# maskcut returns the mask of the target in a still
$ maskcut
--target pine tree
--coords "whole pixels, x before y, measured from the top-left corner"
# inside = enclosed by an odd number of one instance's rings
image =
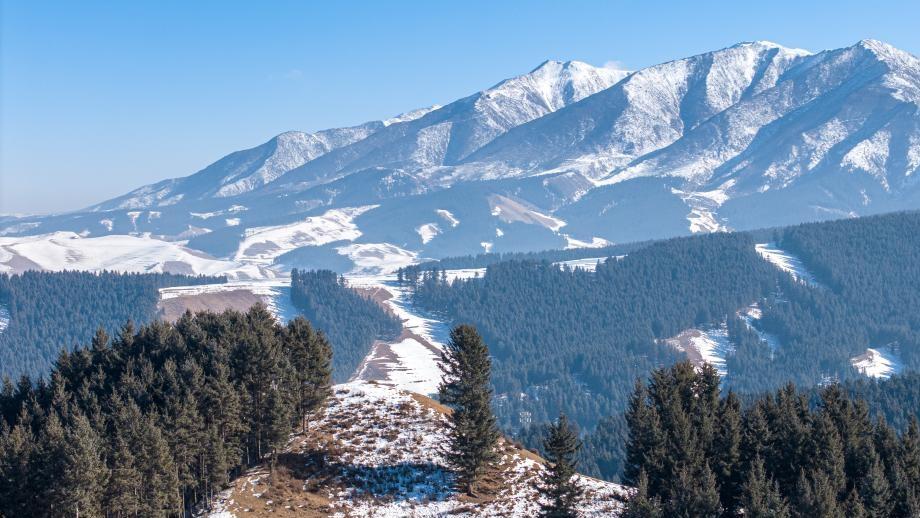
[[[316,410],[331,393],[332,357],[332,350],[327,340],[321,333],[317,333],[306,319],[298,317],[288,323],[285,333],[286,347],[294,372],[298,393],[298,412],[301,423],[301,431],[306,431],[306,418],[307,414]]]
[[[32,483],[36,474],[33,470],[35,440],[30,430],[19,423],[8,431],[2,429],[0,425],[0,516],[27,516],[34,511],[35,499],[35,488]]]
[[[718,518],[721,514],[721,509],[718,489],[714,475],[708,465],[704,464],[701,468],[694,470],[688,467],[681,468],[673,485],[665,509],[667,516],[678,518]]]
[[[720,498],[723,506],[729,514],[737,511],[744,480],[742,476],[740,463],[741,453],[741,404],[734,392],[729,392],[725,399],[720,402],[718,414],[716,433],[713,442],[712,452],[710,456],[714,458],[714,470],[720,490]]]
[[[460,325],[451,331],[450,338],[443,353],[441,366],[444,376],[439,388],[439,395],[442,402],[452,408],[449,426],[449,446],[446,457],[457,473],[458,488],[474,496],[474,484],[496,458],[495,447],[499,434],[491,407],[492,392],[490,386],[491,362],[487,348],[474,326]]]
[[[863,480],[860,492],[868,514],[872,518],[889,517],[892,509],[892,496],[890,486],[881,463],[877,456],[867,475]]]
[[[271,454],[270,467],[273,475],[277,462],[278,452],[286,445],[289,434],[291,430],[292,415],[291,410],[291,403],[283,392],[277,387],[272,387],[269,391],[267,402],[267,413],[269,420],[265,429],[265,438]]]
[[[130,447],[125,435],[120,430],[116,430],[110,448],[111,456],[110,463],[111,471],[105,499],[105,508],[108,515],[119,516],[137,515],[140,503],[139,498],[140,487],[142,482],[140,472],[136,463],[136,458]]]
[[[640,468],[638,475],[636,477],[636,491],[631,495],[627,501],[625,510],[621,518],[661,518],[664,516],[659,499],[656,497],[650,497],[648,491],[648,478],[644,470]]]
[[[802,470],[796,485],[796,503],[795,508],[800,516],[807,516],[811,518],[837,518],[841,513],[837,498],[836,491],[823,472],[816,472],[809,476]]]
[[[768,480],[764,467],[763,460],[759,457],[755,457],[742,490],[740,505],[744,510],[744,518],[786,518],[790,516],[788,506],[781,496],[778,486],[775,482]]]
[[[64,489],[64,500],[60,510],[77,517],[101,515],[103,496],[108,479],[108,469],[102,455],[102,442],[84,415],[78,413],[66,435],[66,441],[62,447],[64,475],[57,481]]]
[[[868,514],[858,493],[854,487],[850,492],[844,503],[844,508],[847,518],[868,518]]]
[[[842,499],[846,493],[847,483],[846,474],[844,470],[845,460],[843,452],[843,443],[833,421],[827,413],[822,411],[815,420],[812,432],[812,460],[811,471],[823,474],[824,479],[837,499]]]
[[[629,431],[626,450],[626,459],[624,469],[624,482],[633,485],[638,484],[638,476],[640,472],[645,472],[648,482],[650,495],[656,496],[661,494],[665,482],[664,478],[669,476],[664,470],[665,439],[659,415],[655,407],[648,404],[648,390],[640,380],[636,380],[634,391],[626,416]]]
[[[573,518],[577,516],[577,506],[582,496],[583,491],[575,479],[577,462],[576,458],[581,447],[577,434],[573,431],[565,414],[560,414],[556,423],[550,425],[548,436],[544,442],[548,465],[542,476],[541,492],[550,502],[541,504],[541,516],[553,518]]]

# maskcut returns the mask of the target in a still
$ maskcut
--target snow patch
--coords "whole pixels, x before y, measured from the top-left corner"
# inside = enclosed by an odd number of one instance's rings
[[[726,357],[734,352],[735,348],[729,339],[727,327],[724,323],[718,326],[705,329],[690,328],[673,337],[666,339],[665,342],[681,352],[685,352],[690,360],[698,365],[704,362],[713,366],[723,379],[727,374]]]
[[[0,305],[0,334],[8,327],[10,319],[10,314],[8,310],[4,305]]]
[[[455,227],[459,225],[460,222],[449,210],[439,209],[435,211],[437,214],[450,224],[451,227]]]
[[[567,243],[565,249],[590,248],[600,248],[612,245],[613,243],[605,239],[598,237],[592,237],[590,242],[578,240],[572,237],[567,234],[563,234],[563,236],[566,240]]]
[[[441,233],[440,227],[435,223],[427,223],[420,226],[415,229],[421,238],[423,244],[426,244],[431,241],[435,237]]]
[[[875,348],[867,348],[865,353],[851,359],[851,364],[862,374],[869,377],[886,379],[903,371],[903,364],[890,346]]]
[[[287,252],[305,246],[319,246],[337,241],[352,241],[362,235],[353,220],[358,216],[377,207],[377,205],[365,205],[367,206],[332,209],[319,216],[312,216],[298,222],[274,226],[257,227],[246,229],[244,238],[240,243],[234,259],[241,262],[269,265],[277,258]]]
[[[810,286],[817,286],[818,283],[814,276],[809,272],[802,261],[791,253],[781,249],[774,243],[763,243],[755,245],[755,249],[764,259],[773,264],[781,270],[787,272],[797,281]]]
[[[347,256],[355,265],[354,273],[382,274],[394,272],[398,269],[415,263],[417,259],[417,253],[387,243],[360,243],[335,248],[340,255]]]

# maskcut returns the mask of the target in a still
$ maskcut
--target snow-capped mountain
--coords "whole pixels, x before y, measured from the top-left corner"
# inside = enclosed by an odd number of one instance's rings
[[[311,133],[292,131],[282,133],[263,144],[253,148],[232,153],[191,176],[167,180],[140,188],[123,196],[92,207],[92,210],[134,209],[168,205],[208,197],[228,198],[242,194],[273,181],[285,173],[331,151],[364,139],[373,133],[390,125],[413,120],[439,107],[435,106],[411,111],[383,121],[374,121],[351,127],[330,129]]]
[[[148,186],[85,211],[45,217],[6,218],[0,222],[0,235],[11,237],[70,231],[87,240],[110,234],[137,234],[165,240],[235,263],[243,272],[273,266],[328,267],[342,271],[358,267],[366,270],[446,255],[583,246],[675,236],[698,232],[765,227],[920,207],[920,59],[879,41],[863,40],[850,47],[814,53],[766,42],[750,42],[653,66],[631,73],[579,63],[547,61],[530,72],[440,107],[417,110],[388,120],[314,133],[287,132],[260,146],[231,154],[194,175]]]
[[[625,71],[596,67],[576,61],[565,62],[547,61],[529,73],[503,81],[492,87],[432,111],[417,119],[390,125],[365,139],[339,149],[288,173],[281,182],[281,189],[302,188],[368,168],[379,167],[417,170],[458,164],[473,152],[510,129],[548,114],[613,85],[627,75]]]

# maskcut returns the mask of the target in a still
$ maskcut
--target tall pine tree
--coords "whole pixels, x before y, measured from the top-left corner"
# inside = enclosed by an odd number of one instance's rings
[[[542,477],[540,489],[543,495],[549,502],[541,504],[541,516],[549,518],[573,518],[577,516],[577,505],[583,494],[583,490],[578,484],[575,478],[577,462],[576,458],[581,447],[581,443],[571,426],[565,414],[560,414],[558,420],[549,426],[549,433],[544,442],[544,447],[548,464]]]
[[[488,349],[478,332],[473,326],[461,325],[453,329],[442,356],[441,368],[444,374],[439,390],[440,401],[452,408],[449,426],[449,447],[446,452],[446,458],[456,472],[458,487],[470,495],[474,495],[474,485],[496,458],[495,447],[499,434],[491,407],[492,391],[490,387],[491,362]]]

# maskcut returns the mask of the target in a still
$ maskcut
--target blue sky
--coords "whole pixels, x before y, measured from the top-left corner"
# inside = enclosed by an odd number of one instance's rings
[[[877,38],[920,55],[920,2],[879,0],[820,2],[775,0],[768,2],[715,1],[501,2],[139,2],[60,2],[0,0],[0,213],[70,211],[160,179],[188,175],[229,152],[258,144],[288,129],[314,130],[358,123],[437,103],[443,104],[535,67],[546,59],[579,59],[599,66],[609,62],[633,69],[746,41],[766,39],[788,46],[817,50],[847,46],[863,38]]]

